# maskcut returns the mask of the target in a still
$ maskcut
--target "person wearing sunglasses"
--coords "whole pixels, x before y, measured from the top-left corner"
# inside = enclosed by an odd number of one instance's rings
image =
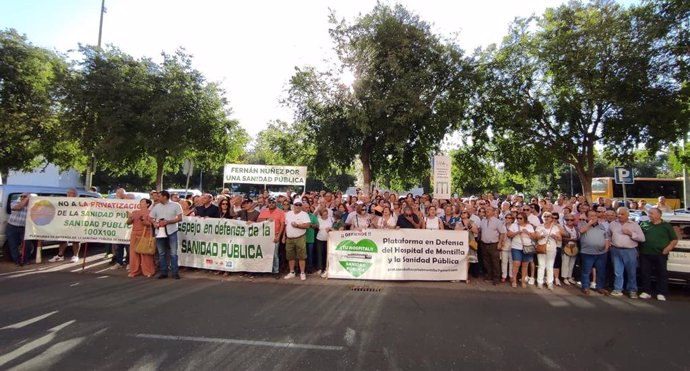
[[[521,285],[524,289],[529,281],[527,273],[528,264],[533,261],[534,255],[524,253],[524,246],[534,246],[533,240],[539,237],[534,228],[527,220],[527,213],[523,212],[517,214],[516,222],[511,225],[507,232],[507,237],[511,239],[511,252],[513,264],[511,283],[511,287],[517,287],[517,274],[519,269],[521,276]]]
[[[576,217],[572,214],[565,214],[563,219],[564,223],[563,227],[565,234],[563,238],[563,243],[566,248],[569,244],[574,246],[572,247],[577,247],[579,243],[580,234],[576,224]],[[578,282],[574,278],[574,269],[577,258],[577,252],[574,252],[575,255],[565,253],[562,255],[561,268],[561,275],[563,278],[563,283],[567,285],[574,285]]]

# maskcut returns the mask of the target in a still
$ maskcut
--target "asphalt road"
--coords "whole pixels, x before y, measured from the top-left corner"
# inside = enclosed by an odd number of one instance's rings
[[[36,266],[11,273],[0,265],[0,369],[113,370],[141,369],[194,370],[475,370],[487,369],[620,370],[669,370],[690,368],[690,348],[686,344],[690,330],[690,301],[670,299],[667,303],[600,296],[582,297],[573,289],[546,290],[498,288],[478,282],[471,285],[444,283],[387,283],[323,280],[311,276],[306,282],[265,279],[245,280],[234,276],[224,280],[212,275],[185,273],[180,281],[125,277],[124,270],[99,271],[105,263],[81,275],[68,269],[35,271]],[[353,291],[354,284],[379,291]]]

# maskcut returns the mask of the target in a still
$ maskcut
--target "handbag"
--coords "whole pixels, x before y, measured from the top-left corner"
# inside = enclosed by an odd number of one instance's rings
[[[135,252],[139,254],[148,255],[154,255],[155,251],[155,247],[154,240],[153,236],[151,234],[147,235],[147,229],[145,228],[135,247]]]
[[[523,250],[523,254],[528,255],[532,255],[536,253],[535,245],[534,244],[526,245],[525,246],[524,241],[521,235],[520,236],[516,236],[521,239],[520,240],[522,244]]]
[[[548,232],[546,242],[543,244],[537,244],[536,249],[536,253],[539,254],[546,254],[547,250],[547,245],[549,237],[550,239],[550,234],[553,228],[553,225],[552,225]]]
[[[478,244],[476,240],[472,238],[469,241],[469,247],[473,250],[477,251],[478,249]]]

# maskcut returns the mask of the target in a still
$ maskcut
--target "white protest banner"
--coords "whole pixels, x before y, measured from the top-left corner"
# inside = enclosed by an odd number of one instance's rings
[[[329,278],[373,280],[417,280],[438,281],[461,280],[467,279],[466,259],[468,252],[468,233],[464,231],[446,231],[409,229],[391,230],[368,229],[361,231],[333,231],[329,233],[328,246]]]
[[[224,271],[263,272],[271,272],[275,247],[273,242],[274,234],[274,222],[248,223],[244,221],[212,218],[185,217],[178,227],[178,256],[179,265],[183,266]]]
[[[433,176],[434,180],[434,198],[441,199],[450,199],[451,197],[450,193],[451,185],[451,158],[448,156],[434,156]]]
[[[107,199],[77,197],[31,197],[28,207],[28,214],[26,220],[25,238],[31,240],[71,241],[129,244],[131,227],[126,224],[128,213],[137,210],[139,201],[131,200]]]
[[[303,166],[280,166],[258,165],[234,164],[226,164],[224,170],[224,183],[247,184],[285,185],[299,185],[304,186],[306,183],[307,171],[307,167]]]

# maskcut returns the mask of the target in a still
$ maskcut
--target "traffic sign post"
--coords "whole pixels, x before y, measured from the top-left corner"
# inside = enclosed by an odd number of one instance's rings
[[[185,159],[183,163],[183,174],[187,176],[186,184],[185,189],[185,199],[187,196],[188,190],[190,177],[193,172],[194,162],[193,160],[189,159]]]
[[[627,203],[626,184],[634,184],[633,167],[628,167],[618,166],[614,168],[614,178],[616,184],[621,184],[623,192],[624,203],[627,208]]]

